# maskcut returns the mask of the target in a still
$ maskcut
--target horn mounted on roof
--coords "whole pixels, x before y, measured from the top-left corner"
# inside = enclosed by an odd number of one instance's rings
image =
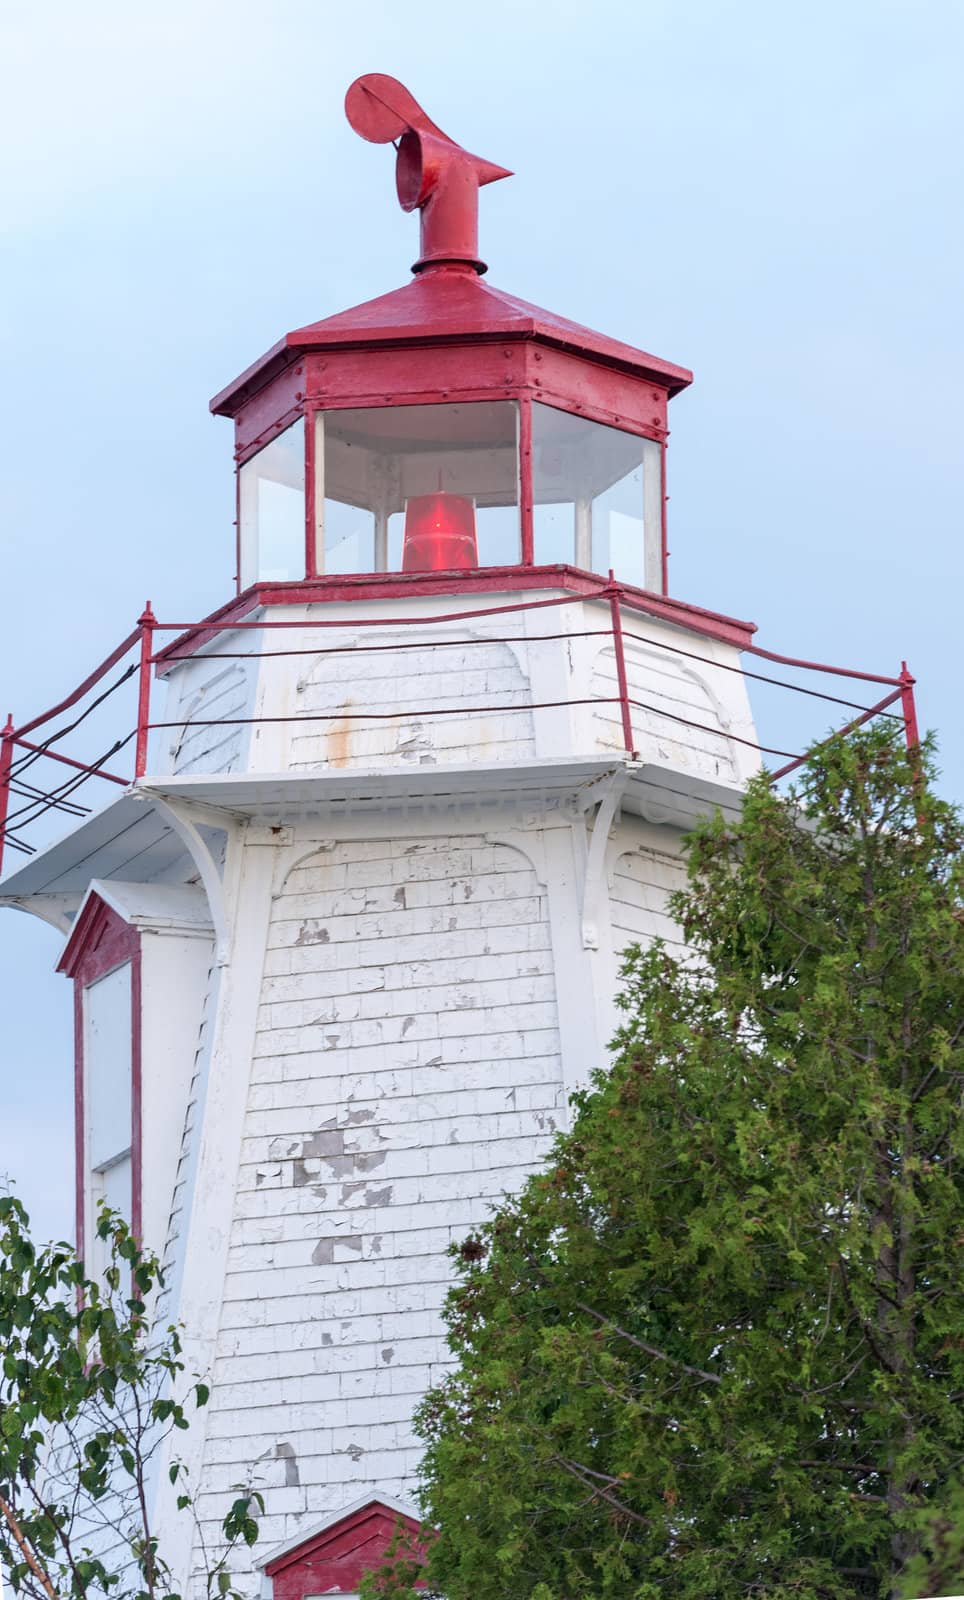
[[[399,203],[404,211],[421,211],[420,257],[412,268],[417,274],[433,267],[459,265],[483,274],[487,267],[478,254],[478,191],[481,186],[512,175],[510,171],[469,153],[443,133],[400,82],[384,74],[367,74],[355,80],[346,94],[345,111],[352,128],[363,138],[374,143],[394,143],[397,151],[396,184]]]

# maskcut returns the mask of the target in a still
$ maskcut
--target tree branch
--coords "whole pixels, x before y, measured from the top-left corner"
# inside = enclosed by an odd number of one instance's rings
[[[27,1565],[51,1600],[60,1600],[50,1580],[40,1566],[31,1548],[9,1503],[0,1495],[0,1511],[10,1530],[11,1534]]]
[[[577,1308],[585,1313],[602,1325],[609,1328],[618,1336],[646,1353],[703,1381],[719,1385],[723,1381],[719,1375],[691,1365],[671,1356],[666,1352],[651,1344],[636,1337],[583,1302],[577,1302]]]

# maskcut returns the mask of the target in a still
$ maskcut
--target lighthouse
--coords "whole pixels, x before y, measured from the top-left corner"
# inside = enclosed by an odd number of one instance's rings
[[[234,423],[237,470],[236,588],[219,611],[187,627],[141,617],[135,775],[101,808],[6,876],[0,900],[53,922],[65,935],[58,966],[75,988],[77,1243],[98,1270],[93,1218],[102,1198],[119,1207],[167,1267],[159,1318],[183,1324],[188,1363],[210,1383],[211,1401],[179,1443],[213,1538],[233,1486],[250,1483],[265,1495],[262,1537],[241,1586],[286,1600],[356,1591],[362,1572],[381,1558],[399,1516],[416,1526],[414,1406],[447,1363],[440,1310],[450,1278],[449,1251],[540,1163],[566,1119],[569,1094],[606,1060],[624,947],[659,936],[676,939],[666,899],[682,879],[681,837],[701,814],[734,814],[759,757],[740,659],[753,627],[669,596],[665,548],[667,405],[692,380],[689,371],[520,300],[490,284],[477,239],[480,189],[511,174],[451,141],[395,79],[368,74],[349,89],[345,110],[356,134],[395,147],[398,201],[420,217],[420,253],[403,288],[288,333],[212,400],[212,411]],[[200,1559],[161,1462],[155,1484],[160,1534],[180,1592],[188,1594]]]

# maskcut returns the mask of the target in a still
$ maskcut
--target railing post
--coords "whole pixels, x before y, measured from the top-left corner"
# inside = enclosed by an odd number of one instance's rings
[[[149,600],[138,622],[140,630],[140,654],[137,723],[135,754],[135,779],[143,776],[146,772],[150,718],[150,694],[153,648],[153,634],[156,620]]]
[[[902,661],[900,677],[901,703],[907,748],[910,753],[916,751],[920,744],[914,691],[915,679],[909,672],[906,661]]]
[[[906,745],[912,768],[912,782],[915,794],[920,795],[924,779],[919,750],[920,742],[914,690],[915,680],[908,669],[906,661],[902,661],[899,681],[901,705],[904,723]],[[923,826],[924,819],[921,811],[918,811],[918,824]]]
[[[6,832],[6,823],[9,806],[11,771],[15,746],[14,741],[14,726],[12,717],[9,713],[6,723],[0,734],[0,871],[2,867]]]
[[[619,603],[620,590],[611,586],[609,593],[615,660],[625,749],[632,759],[636,757],[633,728],[626,670],[622,625]],[[614,575],[610,570],[610,584],[613,584]]]

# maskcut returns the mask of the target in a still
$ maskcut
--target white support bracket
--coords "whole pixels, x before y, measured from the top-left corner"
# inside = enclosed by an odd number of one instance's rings
[[[0,897],[0,904],[34,915],[63,934],[68,934],[73,924],[73,918],[81,903],[82,895],[78,892],[58,894],[34,894],[21,897]]]
[[[208,902],[215,934],[215,960],[222,967],[229,962],[231,945],[223,880],[218,866],[199,830],[198,823],[216,827],[229,835],[238,822],[238,818],[224,812],[159,795],[155,792],[134,789],[133,793],[157,809],[184,844],[198,871]]]
[[[606,892],[606,853],[612,827],[630,776],[629,767],[623,766],[592,788],[592,799],[599,799],[585,861],[582,891],[582,941],[584,949],[593,950],[599,949],[599,916],[602,899]]]

